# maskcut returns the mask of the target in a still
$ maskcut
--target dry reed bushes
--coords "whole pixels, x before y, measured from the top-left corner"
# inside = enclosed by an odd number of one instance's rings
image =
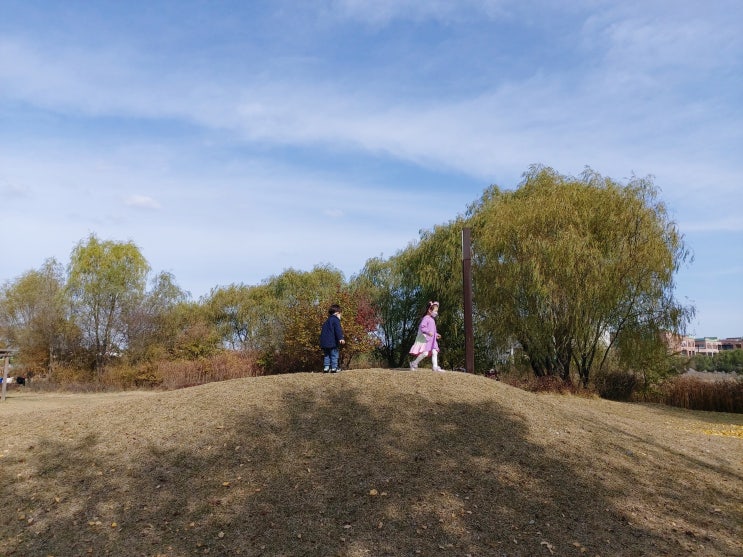
[[[262,371],[254,354],[246,352],[223,352],[208,358],[186,361],[164,361],[157,365],[157,376],[159,380],[159,385],[169,390],[199,385],[217,381],[222,381],[250,377],[256,377],[262,375]]]
[[[214,382],[262,375],[263,371],[254,354],[247,352],[226,351],[213,355],[193,360],[170,360],[148,361],[133,365],[122,362],[115,362],[99,372],[78,368],[59,366],[53,373],[34,377],[29,383],[29,389],[40,392],[62,391],[67,392],[110,392],[120,390],[149,388],[171,390]]]
[[[717,378],[710,380],[688,376],[681,376],[668,381],[661,390],[661,401],[665,404],[687,409],[721,412],[743,413],[743,378],[735,376],[728,378]]]

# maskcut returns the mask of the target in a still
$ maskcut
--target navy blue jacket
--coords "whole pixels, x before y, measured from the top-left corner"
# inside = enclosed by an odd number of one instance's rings
[[[339,346],[339,341],[345,338],[341,325],[340,320],[336,314],[333,314],[325,321],[322,327],[320,337],[320,344],[321,348],[335,348]]]

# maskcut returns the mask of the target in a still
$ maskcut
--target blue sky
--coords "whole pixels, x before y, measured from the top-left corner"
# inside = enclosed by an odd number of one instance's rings
[[[579,174],[586,165],[619,181],[651,174],[696,259],[677,275],[677,297],[698,307],[690,332],[698,336],[743,336],[743,4],[737,0],[681,1],[378,0],[258,1],[62,1],[0,0],[0,195],[2,200],[0,281],[12,280],[53,256],[65,265],[74,246],[93,232],[102,240],[135,241],[155,271],[172,271],[179,285],[197,298],[219,285],[257,283],[288,268],[308,270],[317,264],[332,264],[351,277],[373,256],[388,257],[418,238],[419,231],[455,218],[491,184],[513,189],[529,165],[541,162],[564,174]]]

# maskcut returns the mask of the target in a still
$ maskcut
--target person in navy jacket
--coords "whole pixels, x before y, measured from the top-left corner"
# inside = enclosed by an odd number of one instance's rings
[[[339,305],[333,303],[328,310],[329,316],[321,327],[320,344],[324,354],[323,367],[324,372],[336,373],[339,369],[339,353],[340,345],[345,343],[343,330],[341,324],[341,309]]]

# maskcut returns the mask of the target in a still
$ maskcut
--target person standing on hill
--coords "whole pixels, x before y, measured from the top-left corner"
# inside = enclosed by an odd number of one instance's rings
[[[435,320],[438,316],[439,303],[436,301],[428,301],[426,312],[422,318],[418,330],[416,341],[411,348],[409,352],[412,356],[417,356],[414,360],[410,362],[410,369],[415,371],[422,360],[430,355],[432,359],[432,367],[433,371],[445,371],[438,366],[438,355],[439,351],[438,340],[442,337],[437,332]]]
[[[335,373],[339,371],[339,353],[340,345],[345,344],[344,335],[340,320],[341,320],[341,309],[339,305],[333,303],[328,310],[329,316],[321,327],[320,344],[324,354],[323,365],[323,372],[328,373]]]

